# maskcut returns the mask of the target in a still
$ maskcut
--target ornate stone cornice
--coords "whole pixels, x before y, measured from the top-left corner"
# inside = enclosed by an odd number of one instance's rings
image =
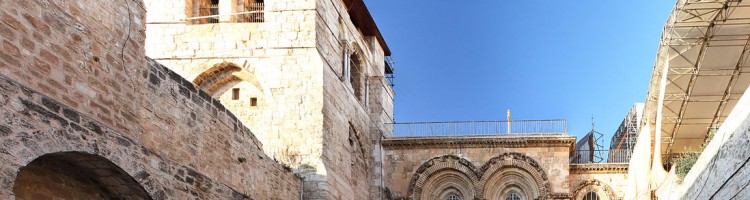
[[[458,136],[436,137],[396,137],[384,139],[382,144],[384,148],[389,149],[440,148],[454,148],[458,147],[463,148],[514,148],[537,147],[567,147],[573,150],[576,138],[574,136],[562,135],[512,135],[510,136]]]
[[[570,173],[573,174],[628,174],[628,163],[593,163],[591,164],[570,164]]]

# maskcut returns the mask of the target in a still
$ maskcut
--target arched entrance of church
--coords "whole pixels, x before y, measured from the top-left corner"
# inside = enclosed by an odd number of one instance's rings
[[[491,159],[480,168],[483,174],[479,184],[481,187],[481,194],[483,199],[492,200],[528,200],[545,199],[549,192],[549,185],[546,174],[540,165],[533,159],[523,154],[510,152],[497,156]]]

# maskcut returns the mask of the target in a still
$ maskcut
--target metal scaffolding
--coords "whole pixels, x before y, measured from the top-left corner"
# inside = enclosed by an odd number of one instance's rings
[[[631,108],[614,134],[610,143],[608,161],[610,163],[627,163],[630,159],[640,126],[641,118],[644,107],[644,103],[636,103]]]
[[[719,127],[750,83],[750,63],[747,58],[750,44],[750,2],[735,0],[712,1],[698,0],[679,0],[674,8],[665,25],[657,53],[645,106],[643,124],[652,127],[652,135],[662,137],[654,138],[659,145],[664,164],[669,165],[672,158],[682,153],[699,151],[706,141],[712,127]]]
[[[595,130],[595,125],[592,118],[592,127],[591,131],[586,134],[576,145],[574,153],[570,160],[571,163],[604,163],[609,160],[605,158],[609,157],[608,156],[608,150],[603,147],[600,143],[603,137],[603,134]]]

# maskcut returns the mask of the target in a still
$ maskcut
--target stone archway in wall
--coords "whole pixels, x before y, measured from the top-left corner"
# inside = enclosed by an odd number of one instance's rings
[[[618,199],[614,193],[612,188],[607,184],[602,182],[595,179],[591,179],[593,180],[588,180],[581,183],[577,186],[573,194],[573,200],[582,200],[587,193],[591,192],[595,193],[598,196],[600,200],[616,200]]]
[[[462,200],[473,200],[476,196],[476,191],[479,174],[478,170],[472,163],[465,159],[452,155],[446,155],[433,158],[427,161],[420,166],[412,177],[409,187],[408,194],[410,198],[414,200],[426,199],[445,199],[451,195],[456,195]]]
[[[549,193],[549,187],[548,178],[543,168],[533,159],[521,153],[505,153],[491,159],[482,166],[480,170],[482,175],[478,184],[480,187],[477,195],[483,199],[492,200],[503,200],[511,194],[515,194],[519,196],[523,199],[545,199]]]
[[[26,198],[25,194],[16,194],[31,190],[41,190],[38,184],[27,184],[36,180],[52,177],[52,182],[61,183],[77,183],[66,185],[66,191],[88,190],[99,191],[116,196],[129,196],[133,199],[149,199],[148,194],[155,199],[241,199],[249,196],[204,175],[200,172],[159,155],[136,140],[49,97],[0,75],[0,142],[0,194],[0,199]],[[92,196],[82,196],[68,199],[103,199]],[[31,194],[31,199],[42,199]],[[150,65],[164,70],[162,66]],[[188,188],[185,190],[177,190],[173,188]],[[62,176],[53,178],[50,174]]]
[[[13,192],[17,199],[138,199],[151,199],[147,192],[138,182],[119,167],[104,157],[82,152],[61,152],[42,155],[20,169],[13,187]]]
[[[263,89],[253,73],[243,70],[241,67],[234,63],[228,62],[223,62],[214,65],[214,66],[203,72],[196,77],[193,82],[197,87],[213,97],[218,99],[219,96],[227,91],[231,86],[236,85],[242,82],[246,82],[252,85],[262,93]]]

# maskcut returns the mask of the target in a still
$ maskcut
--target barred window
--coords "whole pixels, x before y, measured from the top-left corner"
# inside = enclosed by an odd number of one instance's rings
[[[506,200],[521,200],[520,196],[519,195],[515,193],[513,193],[509,194],[506,198]]]
[[[447,200],[460,200],[460,198],[457,194],[453,193],[449,195],[444,199]]]
[[[599,200],[599,199],[598,195],[594,192],[589,192],[584,196],[583,200]]]

